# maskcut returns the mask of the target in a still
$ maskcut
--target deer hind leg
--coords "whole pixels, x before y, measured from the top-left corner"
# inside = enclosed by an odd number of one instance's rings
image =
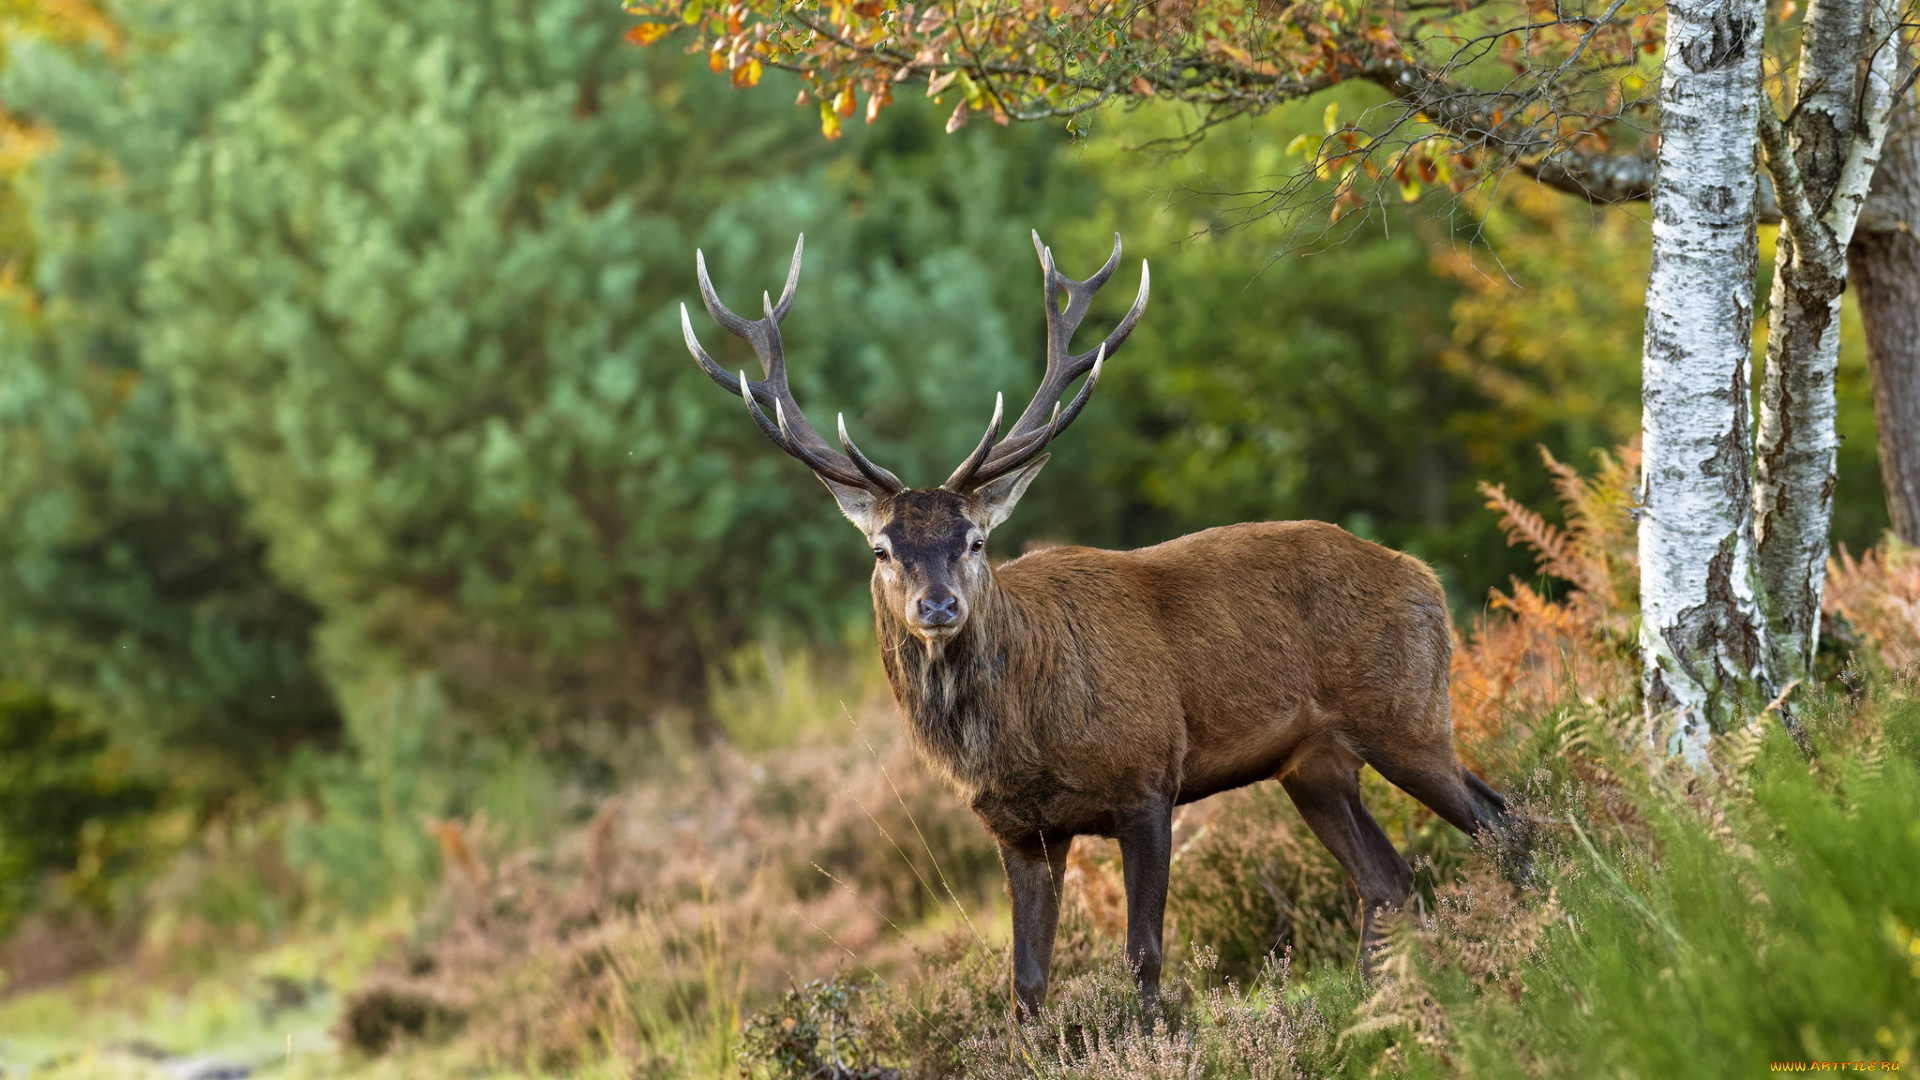
[[[1508,811],[1504,797],[1460,765],[1450,745],[1437,752],[1409,760],[1406,755],[1370,754],[1366,759],[1382,776],[1456,827],[1475,837],[1484,829],[1500,823]]]
[[[1434,745],[1391,753],[1364,751],[1362,755],[1383,777],[1458,828],[1476,838],[1491,835],[1497,855],[1508,877],[1518,884],[1526,884],[1532,879],[1528,836],[1524,823],[1510,811],[1505,797],[1458,763],[1450,741],[1443,740]]]
[[[1318,753],[1294,766],[1280,781],[1311,830],[1355,881],[1363,904],[1362,939],[1363,959],[1381,943],[1376,926],[1376,912],[1383,908],[1398,910],[1410,896],[1414,873],[1361,801],[1358,780],[1359,761],[1341,752]]]

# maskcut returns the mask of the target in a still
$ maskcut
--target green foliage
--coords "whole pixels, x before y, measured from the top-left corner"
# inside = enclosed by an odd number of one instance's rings
[[[1880,695],[1857,718],[1845,696],[1823,703],[1811,725],[1818,754],[1813,767],[1783,733],[1769,736],[1722,811],[1664,792],[1634,800],[1649,832],[1643,842],[1612,845],[1592,840],[1597,825],[1568,822],[1571,863],[1557,886],[1570,920],[1550,932],[1540,959],[1525,972],[1527,992],[1516,1005],[1489,994],[1463,1035],[1477,1076],[1655,1076],[1677,1068],[1732,1077],[1765,1072],[1770,1061],[1912,1061],[1920,1031],[1920,938],[1920,737],[1920,704],[1907,689]]]
[[[461,4],[358,3],[266,12],[257,69],[177,166],[168,244],[149,270],[150,356],[182,398],[186,432],[229,464],[283,580],[297,582],[325,615],[321,652],[337,683],[373,669],[435,671],[458,708],[516,732],[590,717],[631,725],[661,702],[692,702],[706,686],[702,655],[766,621],[833,627],[862,605],[855,582],[860,552],[804,470],[776,454],[685,356],[675,306],[692,296],[690,250],[700,245],[735,306],[777,280],[792,232],[807,231],[810,269],[789,332],[799,393],[823,415],[843,407],[883,454],[924,476],[980,422],[970,412],[941,407],[1026,368],[993,294],[994,259],[1024,239],[1003,227],[1006,193],[1025,184],[1005,152],[980,141],[866,149],[908,162],[828,158],[770,99],[679,82],[679,62],[652,65],[619,42],[620,12],[583,2],[510,15]],[[895,452],[892,418],[913,424],[914,452]],[[904,363],[887,346],[912,336],[928,344]],[[697,319],[727,363],[744,353]]]
[[[294,744],[329,739],[339,724],[329,695],[306,661],[314,608],[267,573],[264,548],[218,455],[178,437],[174,392],[145,359],[145,343],[152,330],[139,292],[146,261],[164,236],[167,180],[183,146],[235,84],[248,39],[236,21],[192,17],[175,4],[141,24],[146,36],[166,34],[172,47],[142,50],[138,64],[108,64],[96,45],[57,47],[28,39],[12,43],[0,98],[60,130],[60,139],[19,181],[38,252],[25,289],[0,307],[0,527],[0,670],[60,693],[148,763],[163,764],[171,783],[211,793],[251,784]]]
[[[52,701],[17,684],[0,682],[0,935],[4,935],[19,914],[43,899],[42,891],[51,885],[62,903],[79,903],[97,915],[110,915],[115,884],[142,859],[145,827],[158,804],[158,788],[129,770],[123,756],[111,752],[106,735],[83,729],[73,712],[58,708]]]

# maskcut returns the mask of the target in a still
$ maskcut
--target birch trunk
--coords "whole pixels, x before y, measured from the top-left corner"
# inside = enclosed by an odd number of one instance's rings
[[[1892,525],[1897,538],[1910,545],[1920,545],[1920,234],[1920,109],[1910,97],[1896,105],[1865,209],[1849,248],[1849,262],[1856,284],[1872,378],[1880,463]]]
[[[1762,604],[1766,619],[1768,672],[1781,685],[1807,677],[1816,645],[1829,537],[1837,449],[1835,381],[1839,347],[1841,298],[1848,281],[1847,249],[1868,192],[1886,130],[1899,49],[1889,0],[1813,0],[1807,10],[1798,78],[1799,99],[1788,131],[1769,112],[1762,117],[1762,136],[1783,219],[1776,252],[1757,449],[1754,524]]]
[[[1765,676],[1752,566],[1749,401],[1753,284],[1757,258],[1755,208],[1756,148],[1764,3],[1757,0],[1677,0],[1669,5],[1661,94],[1662,126],[1653,209],[1653,252],[1643,359],[1643,468],[1640,525],[1643,685],[1655,748],[1702,764],[1709,735],[1727,725],[1737,706]]]

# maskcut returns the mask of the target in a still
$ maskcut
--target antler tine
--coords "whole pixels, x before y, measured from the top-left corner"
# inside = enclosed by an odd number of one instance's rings
[[[776,419],[769,419],[756,401],[753,394],[741,394],[751,417],[764,434],[781,449],[812,467],[818,472],[838,481],[856,486],[865,486],[865,482],[852,472],[841,468],[835,462],[812,455],[794,440],[785,420],[784,409],[779,400],[774,401]],[[743,370],[739,374],[740,385],[751,387]]]
[[[1094,296],[1116,271],[1121,254],[1121,238],[1116,232],[1113,251],[1101,269],[1083,282],[1060,275],[1049,250],[1040,240],[1036,231],[1033,238],[1043,266],[1046,290],[1047,362],[1040,388],[1008,433],[1008,442],[1031,434],[1041,427],[1051,408],[1074,380],[1087,373],[1097,350],[1075,356],[1069,353],[1071,340],[1090,308]],[[1110,355],[1130,333],[1144,307],[1147,281],[1143,263],[1143,288],[1133,311],[1106,343]],[[1066,293],[1065,305],[1058,303],[1061,291]]]
[[[696,248],[696,261],[697,277],[703,303],[712,318],[731,333],[752,340],[753,323],[733,313],[719,298],[710,281],[704,260],[704,252]]]
[[[1093,388],[1098,382],[1104,362],[1104,345],[1097,354],[1086,382],[1064,411],[1060,402],[1055,400],[1047,426],[1016,441],[1011,439],[1000,447],[993,460],[985,464],[972,476],[971,485],[976,487],[990,482],[1018,469],[1032,460],[1062,431],[1067,427],[1085,406]]]
[[[1038,390],[1003,440],[989,448],[986,456],[964,475],[957,473],[945,486],[973,488],[1004,475],[1033,460],[1050,441],[1074,422],[1087,403],[1105,360],[1126,341],[1144,313],[1150,293],[1150,272],[1143,259],[1141,283],[1134,303],[1118,325],[1094,350],[1076,355],[1069,353],[1071,339],[1086,315],[1096,292],[1114,275],[1122,253],[1121,238],[1116,232],[1113,251],[1100,269],[1083,282],[1068,278],[1058,272],[1051,251],[1034,231],[1032,237],[1043,270],[1047,331],[1046,367]],[[1084,375],[1090,376],[1063,410],[1061,400],[1072,382]]]
[[[806,419],[792,395],[788,380],[779,325],[789,311],[797,289],[805,236],[798,240],[778,305],[763,291],[764,319],[749,321],[735,314],[720,301],[707,273],[703,252],[696,252],[697,276],[705,308],[724,328],[749,342],[761,362],[766,379],[756,383],[749,380],[743,370],[737,378],[714,362],[697,340],[683,303],[681,312],[683,335],[691,353],[709,377],[729,392],[742,396],[756,425],[776,445],[829,480],[886,494],[896,494],[906,487],[894,474],[876,465],[847,440],[842,420],[842,439],[849,452],[846,456],[831,448]],[[761,405],[770,404],[775,415],[770,420]]]
[[[1143,259],[1141,281],[1135,301],[1114,331],[1109,334],[1098,350],[1091,350],[1074,357],[1072,361],[1076,366],[1103,350],[1106,356],[1116,352],[1130,335],[1143,315],[1150,294],[1150,274],[1147,262]]]
[[[841,468],[834,457],[818,453],[796,437],[788,419],[783,401],[775,399],[775,418],[780,432],[784,439],[783,449],[807,464],[817,473],[847,485],[870,489],[874,485],[855,471]]]
[[[1087,290],[1089,295],[1102,287],[1117,269],[1122,252],[1121,235],[1116,231],[1112,253],[1099,271],[1081,283]]]
[[[1057,401],[1053,407],[1048,426],[1024,438],[1018,446],[1008,445],[1007,452],[994,461],[983,465],[968,482],[970,487],[977,488],[1002,477],[1024,466],[1036,458],[1064,426],[1062,419],[1062,405]]]
[[[791,454],[794,453],[775,422],[766,416],[751,393],[740,393],[751,417],[766,436],[782,449]],[[739,373],[739,386],[744,387],[750,386],[743,368]]]
[[[844,450],[862,475],[874,484],[896,493],[905,489],[906,485],[894,474],[874,463],[862,453],[849,437],[843,412],[837,415],[839,439]]]
[[[707,375],[731,394],[740,395],[742,386],[747,385],[744,372],[740,374],[739,380],[718,365],[706,352],[699,342],[692,328],[686,305],[682,302],[680,309],[683,337],[690,352]]]
[[[799,436],[797,442],[802,443],[816,456],[836,461],[842,471],[853,472],[853,462],[842,457],[822,438],[805,417],[790,389],[784,358],[784,347],[774,306],[769,295],[763,291],[764,318],[752,324],[754,335],[749,338],[759,352],[768,377],[755,387],[769,392],[777,405],[784,403],[792,414],[791,427]]]
[[[795,296],[801,267],[804,242],[804,233],[798,235],[788,274],[780,300],[773,310],[776,321],[783,322],[788,313]]]
[[[997,391],[995,408],[986,432],[978,446],[941,487],[951,491],[962,491],[994,447],[1001,425],[1004,406],[1004,394]]]

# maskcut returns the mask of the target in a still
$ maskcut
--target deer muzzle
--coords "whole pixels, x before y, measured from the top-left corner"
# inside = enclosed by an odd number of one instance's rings
[[[956,632],[964,622],[967,614],[965,602],[959,595],[944,587],[932,587],[923,592],[912,602],[909,620],[914,630],[931,637],[944,637]]]

